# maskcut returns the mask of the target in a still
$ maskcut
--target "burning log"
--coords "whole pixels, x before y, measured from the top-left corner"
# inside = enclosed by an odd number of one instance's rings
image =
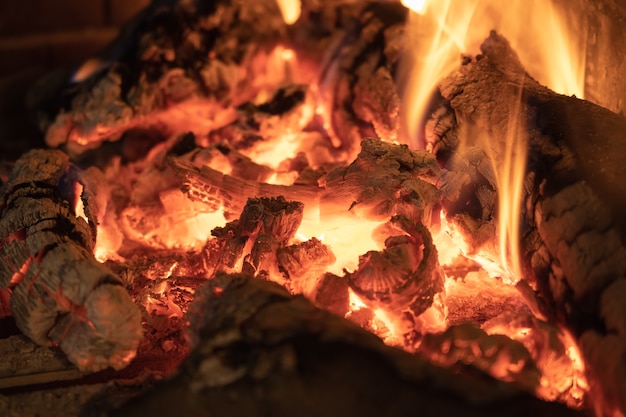
[[[174,377],[160,383],[157,389],[109,414],[116,417],[133,416],[205,415],[208,411],[222,415],[253,416],[269,415],[278,416],[412,415],[418,410],[423,416],[499,416],[503,415],[576,416],[581,414],[560,404],[543,402],[517,386],[497,381],[486,375],[462,366],[456,372],[436,366],[419,357],[385,345],[381,340],[346,320],[316,308],[302,296],[293,296],[276,284],[240,275],[220,274],[199,289],[188,316],[193,350]]]
[[[316,291],[318,280],[322,279],[328,267],[333,264],[336,260],[335,256],[329,248],[316,238],[310,240],[278,249],[276,255],[279,269],[283,272],[289,282],[286,283],[293,293],[309,295]]]
[[[373,135],[394,141],[398,137],[400,100],[394,78],[404,40],[403,27],[407,10],[397,2],[357,1],[335,2],[304,1],[299,21],[287,26],[275,0],[263,0],[253,5],[234,1],[200,4],[178,1],[156,3],[145,10],[123,30],[119,38],[109,49],[109,55],[88,62],[95,71],[87,72],[88,65],[80,69],[58,95],[63,96],[62,102],[49,103],[50,98],[40,97],[39,116],[49,146],[65,145],[74,153],[81,153],[106,140],[114,141],[133,130],[172,132],[191,131],[209,141],[231,139],[233,144],[246,148],[259,141],[267,141],[310,123],[324,138],[326,149],[352,157],[361,138]],[[259,98],[267,96],[274,97],[262,104]],[[303,89],[302,85],[313,85],[315,89]]]
[[[182,191],[193,201],[203,202],[215,210],[223,205],[227,219],[237,216],[241,213],[250,197],[265,198],[273,198],[282,197],[286,199],[299,201],[309,208],[317,206],[319,191],[317,186],[295,184],[290,186],[261,183],[256,181],[240,179],[230,175],[226,175],[215,169],[208,167],[197,168],[184,160],[173,158],[170,161],[177,174],[183,182]]]
[[[444,135],[456,135],[463,130],[478,132],[491,138],[491,151],[496,164],[503,164],[507,140],[526,140],[528,152],[523,193],[523,232],[521,261],[528,279],[535,290],[544,315],[570,329],[577,341],[585,361],[592,391],[590,395],[598,413],[613,414],[617,410],[626,411],[626,312],[623,301],[626,296],[626,258],[625,229],[621,214],[626,208],[624,133],[626,129],[626,119],[586,101],[553,93],[528,76],[506,40],[493,32],[482,46],[482,55],[442,82],[441,92],[453,113],[453,126]],[[435,136],[434,144],[448,139]]]
[[[303,203],[286,201],[284,197],[280,196],[275,198],[249,198],[238,220],[229,223],[224,227],[218,227],[211,233],[221,241],[221,250],[222,254],[220,264],[227,268],[232,268],[242,259],[249,264],[253,271],[277,272],[276,267],[276,250],[287,245],[295,234],[302,220],[303,210]]]
[[[0,262],[0,286],[12,288],[10,307],[19,329],[34,341],[42,345],[57,344],[73,363],[83,370],[95,371],[111,366],[117,369],[124,368],[134,356],[142,336],[139,311],[124,288],[121,279],[95,260],[93,254],[96,200],[90,198],[90,191],[82,192],[83,185],[70,175],[72,171],[67,155],[57,151],[31,151],[18,160],[11,176],[2,188],[0,211],[0,240],[2,244]],[[83,213],[76,207],[84,207],[88,217]]]
[[[441,173],[436,161],[427,151],[411,150],[405,145],[396,145],[373,139],[366,139],[361,142],[361,150],[354,162],[346,167],[334,169],[319,181],[325,188],[320,197],[322,216],[345,214],[348,210],[363,217],[385,220],[396,214],[401,214],[416,222],[421,222],[428,226],[439,224],[440,194],[434,185]]]
[[[438,264],[437,250],[434,246],[429,231],[421,224],[415,224],[400,215],[392,218],[391,223],[407,234],[387,238],[384,251],[378,252],[371,251],[360,257],[358,270],[348,275],[350,287],[373,309],[381,308],[395,317],[395,322],[402,323],[401,333],[406,339],[411,332],[420,331],[415,322],[420,315],[433,304],[434,297],[443,290],[444,276]]]

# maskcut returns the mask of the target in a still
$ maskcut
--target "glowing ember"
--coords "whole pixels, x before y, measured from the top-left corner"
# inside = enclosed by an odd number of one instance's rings
[[[584,365],[573,337],[556,326],[545,322],[514,285],[521,281],[519,221],[526,168],[527,140],[518,117],[519,108],[508,109],[506,137],[492,137],[482,132],[460,132],[458,154],[477,146],[490,161],[498,192],[493,241],[473,247],[466,231],[445,207],[442,180],[448,167],[434,156],[433,144],[426,144],[423,121],[430,117],[433,92],[443,78],[459,68],[461,54],[474,54],[488,30],[497,29],[511,40],[531,74],[557,91],[582,97],[582,59],[575,54],[579,42],[552,4],[535,0],[465,0],[401,0],[410,11],[406,28],[410,46],[400,67],[403,87],[399,139],[412,147],[384,142],[399,136],[392,128],[381,139],[363,139],[360,154],[353,139],[378,133],[375,121],[342,125],[341,117],[353,117],[357,110],[344,111],[358,77],[337,81],[341,56],[324,57],[324,64],[310,65],[308,52],[281,41],[243,55],[241,67],[216,70],[228,93],[205,97],[193,91],[186,100],[174,95],[191,85],[182,68],[168,72],[169,101],[177,103],[143,118],[125,121],[112,128],[112,134],[156,125],[166,139],[150,144],[149,151],[129,162],[113,157],[104,169],[109,192],[98,219],[95,255],[99,262],[137,263],[123,270],[137,293],[152,326],[180,324],[195,288],[174,283],[181,276],[204,280],[226,270],[277,282],[368,329],[388,343],[424,355],[441,366],[470,365],[503,381],[515,382],[542,398],[581,408],[588,388]],[[300,0],[282,0],[278,2],[285,24],[296,25],[302,12]],[[87,134],[76,129],[74,146],[91,144],[98,132]],[[79,82],[97,69],[90,61],[74,75]],[[76,198],[74,214],[88,221],[82,199]],[[364,112],[372,110],[369,96],[361,99]],[[526,76],[521,73],[516,91],[521,95]],[[76,182],[74,194],[80,197],[84,187]],[[146,267],[136,260],[148,252]],[[214,296],[225,291],[215,286]],[[540,33],[552,40],[538,39]]]

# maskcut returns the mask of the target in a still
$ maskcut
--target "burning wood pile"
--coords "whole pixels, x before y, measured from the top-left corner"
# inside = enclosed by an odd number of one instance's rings
[[[413,46],[407,25],[408,8],[396,2],[259,0],[254,2],[200,1],[155,2],[125,28],[110,60],[90,61],[67,86],[42,105],[39,117],[49,145],[63,150],[32,150],[14,163],[12,172],[3,178],[0,223],[3,316],[12,316],[21,332],[37,344],[57,347],[77,369],[108,381],[125,380],[137,398],[127,403],[128,391],[109,387],[103,397],[111,398],[103,412],[113,416],[148,415],[403,415],[419,411],[426,415],[622,415],[626,409],[626,306],[624,229],[619,214],[624,206],[624,118],[583,100],[558,94],[532,79],[505,38],[493,31],[482,44],[480,55],[455,59],[454,70],[440,75],[428,90],[424,113],[409,116],[418,131],[405,127],[403,93],[409,84],[399,76]],[[153,376],[167,376],[147,395],[143,388]]]

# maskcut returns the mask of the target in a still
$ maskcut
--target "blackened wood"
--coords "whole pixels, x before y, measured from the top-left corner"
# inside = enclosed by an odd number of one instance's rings
[[[111,366],[117,369],[124,368],[134,356],[142,336],[139,311],[124,288],[121,279],[95,260],[92,252],[95,239],[96,218],[83,218],[76,205],[79,200],[84,197],[88,215],[95,216],[98,205],[90,192],[79,192],[78,179],[71,176],[72,168],[66,155],[57,151],[35,150],[25,155],[16,162],[14,171],[2,189],[0,212],[0,285],[5,288],[12,287],[10,309],[20,330],[34,341],[42,345],[57,344],[74,364],[82,370],[96,371]]]
[[[249,180],[243,180],[220,172],[208,167],[197,168],[187,162],[180,159],[173,158],[169,161],[183,183],[182,190],[191,200],[202,202],[215,209],[224,207],[226,219],[237,218],[244,208],[248,198],[275,198],[281,196],[290,201],[300,201],[305,205],[305,209],[317,207],[319,199],[319,187],[311,185],[294,185],[288,186],[263,183]]]
[[[174,108],[198,114],[194,108],[201,100],[204,123],[219,127],[229,122],[229,118],[222,118],[223,113],[234,113],[233,107],[253,97],[258,90],[249,76],[251,60],[257,54],[262,55],[275,44],[277,38],[285,33],[285,26],[276,1],[263,0],[253,4],[238,2],[208,2],[192,3],[181,1],[154,2],[126,26],[107,55],[100,59],[104,68],[78,84],[72,82],[60,95],[63,101],[40,113],[41,121],[47,127],[46,142],[53,147],[68,142],[79,152],[83,145],[119,138],[125,131],[135,128],[148,128],[155,125],[168,125],[176,115],[165,115],[166,111]]]
[[[380,339],[344,319],[316,308],[302,296],[293,296],[276,284],[243,276],[221,274],[199,289],[189,314],[190,328],[193,350],[175,376],[157,385],[156,389],[109,414],[116,417],[167,416],[193,415],[198,416],[228,415],[249,416],[393,416],[418,414],[422,416],[529,416],[577,416],[581,414],[558,404],[544,402],[515,386],[497,381],[483,374],[463,368],[457,372],[433,365],[420,357],[385,345]]]
[[[278,266],[288,280],[287,284],[293,293],[309,295],[316,292],[318,281],[324,274],[330,265],[336,261],[336,257],[328,246],[324,244],[316,238],[315,238],[293,245],[278,249],[276,254]]]
[[[416,222],[421,222],[428,226],[439,223],[440,193],[434,185],[441,172],[434,157],[427,152],[410,150],[407,145],[397,145],[374,139],[364,139],[361,144],[361,151],[350,165],[332,171],[319,181],[325,186],[321,196],[321,217],[345,214],[350,211],[364,218],[386,220],[396,214],[402,214]]]
[[[443,290],[444,276],[438,262],[438,254],[429,231],[420,223],[415,224],[403,216],[395,216],[390,222],[398,228],[397,235],[386,238],[384,251],[370,251],[360,257],[357,271],[348,275],[349,285],[371,309],[381,308],[395,318],[398,323],[402,323],[401,328],[402,334],[421,330],[414,327],[414,320],[432,305],[435,295]]]
[[[496,164],[501,164],[507,129],[514,125],[519,138],[528,138],[528,156],[524,188],[522,260],[526,274],[540,299],[546,316],[568,327],[576,337],[586,363],[591,385],[590,397],[598,409],[610,415],[615,409],[626,411],[626,308],[621,300],[626,299],[626,226],[622,214],[626,208],[626,121],[623,117],[580,99],[559,95],[540,85],[526,73],[506,40],[493,32],[482,46],[482,55],[442,82],[441,92],[453,110],[458,128],[482,132],[495,140],[492,144]]]
[[[274,198],[250,198],[246,204],[242,212],[238,223],[240,232],[245,235],[254,235],[259,234],[272,236],[284,245],[294,236],[302,220],[304,204],[297,201],[288,201],[282,196]]]

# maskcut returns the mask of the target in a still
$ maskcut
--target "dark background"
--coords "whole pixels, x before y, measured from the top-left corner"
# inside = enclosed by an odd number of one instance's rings
[[[57,68],[76,66],[108,44],[117,34],[120,26],[150,2],[148,0],[0,0],[0,160],[12,160],[31,146],[45,146],[35,123],[25,108],[25,97],[27,89],[45,74]]]

